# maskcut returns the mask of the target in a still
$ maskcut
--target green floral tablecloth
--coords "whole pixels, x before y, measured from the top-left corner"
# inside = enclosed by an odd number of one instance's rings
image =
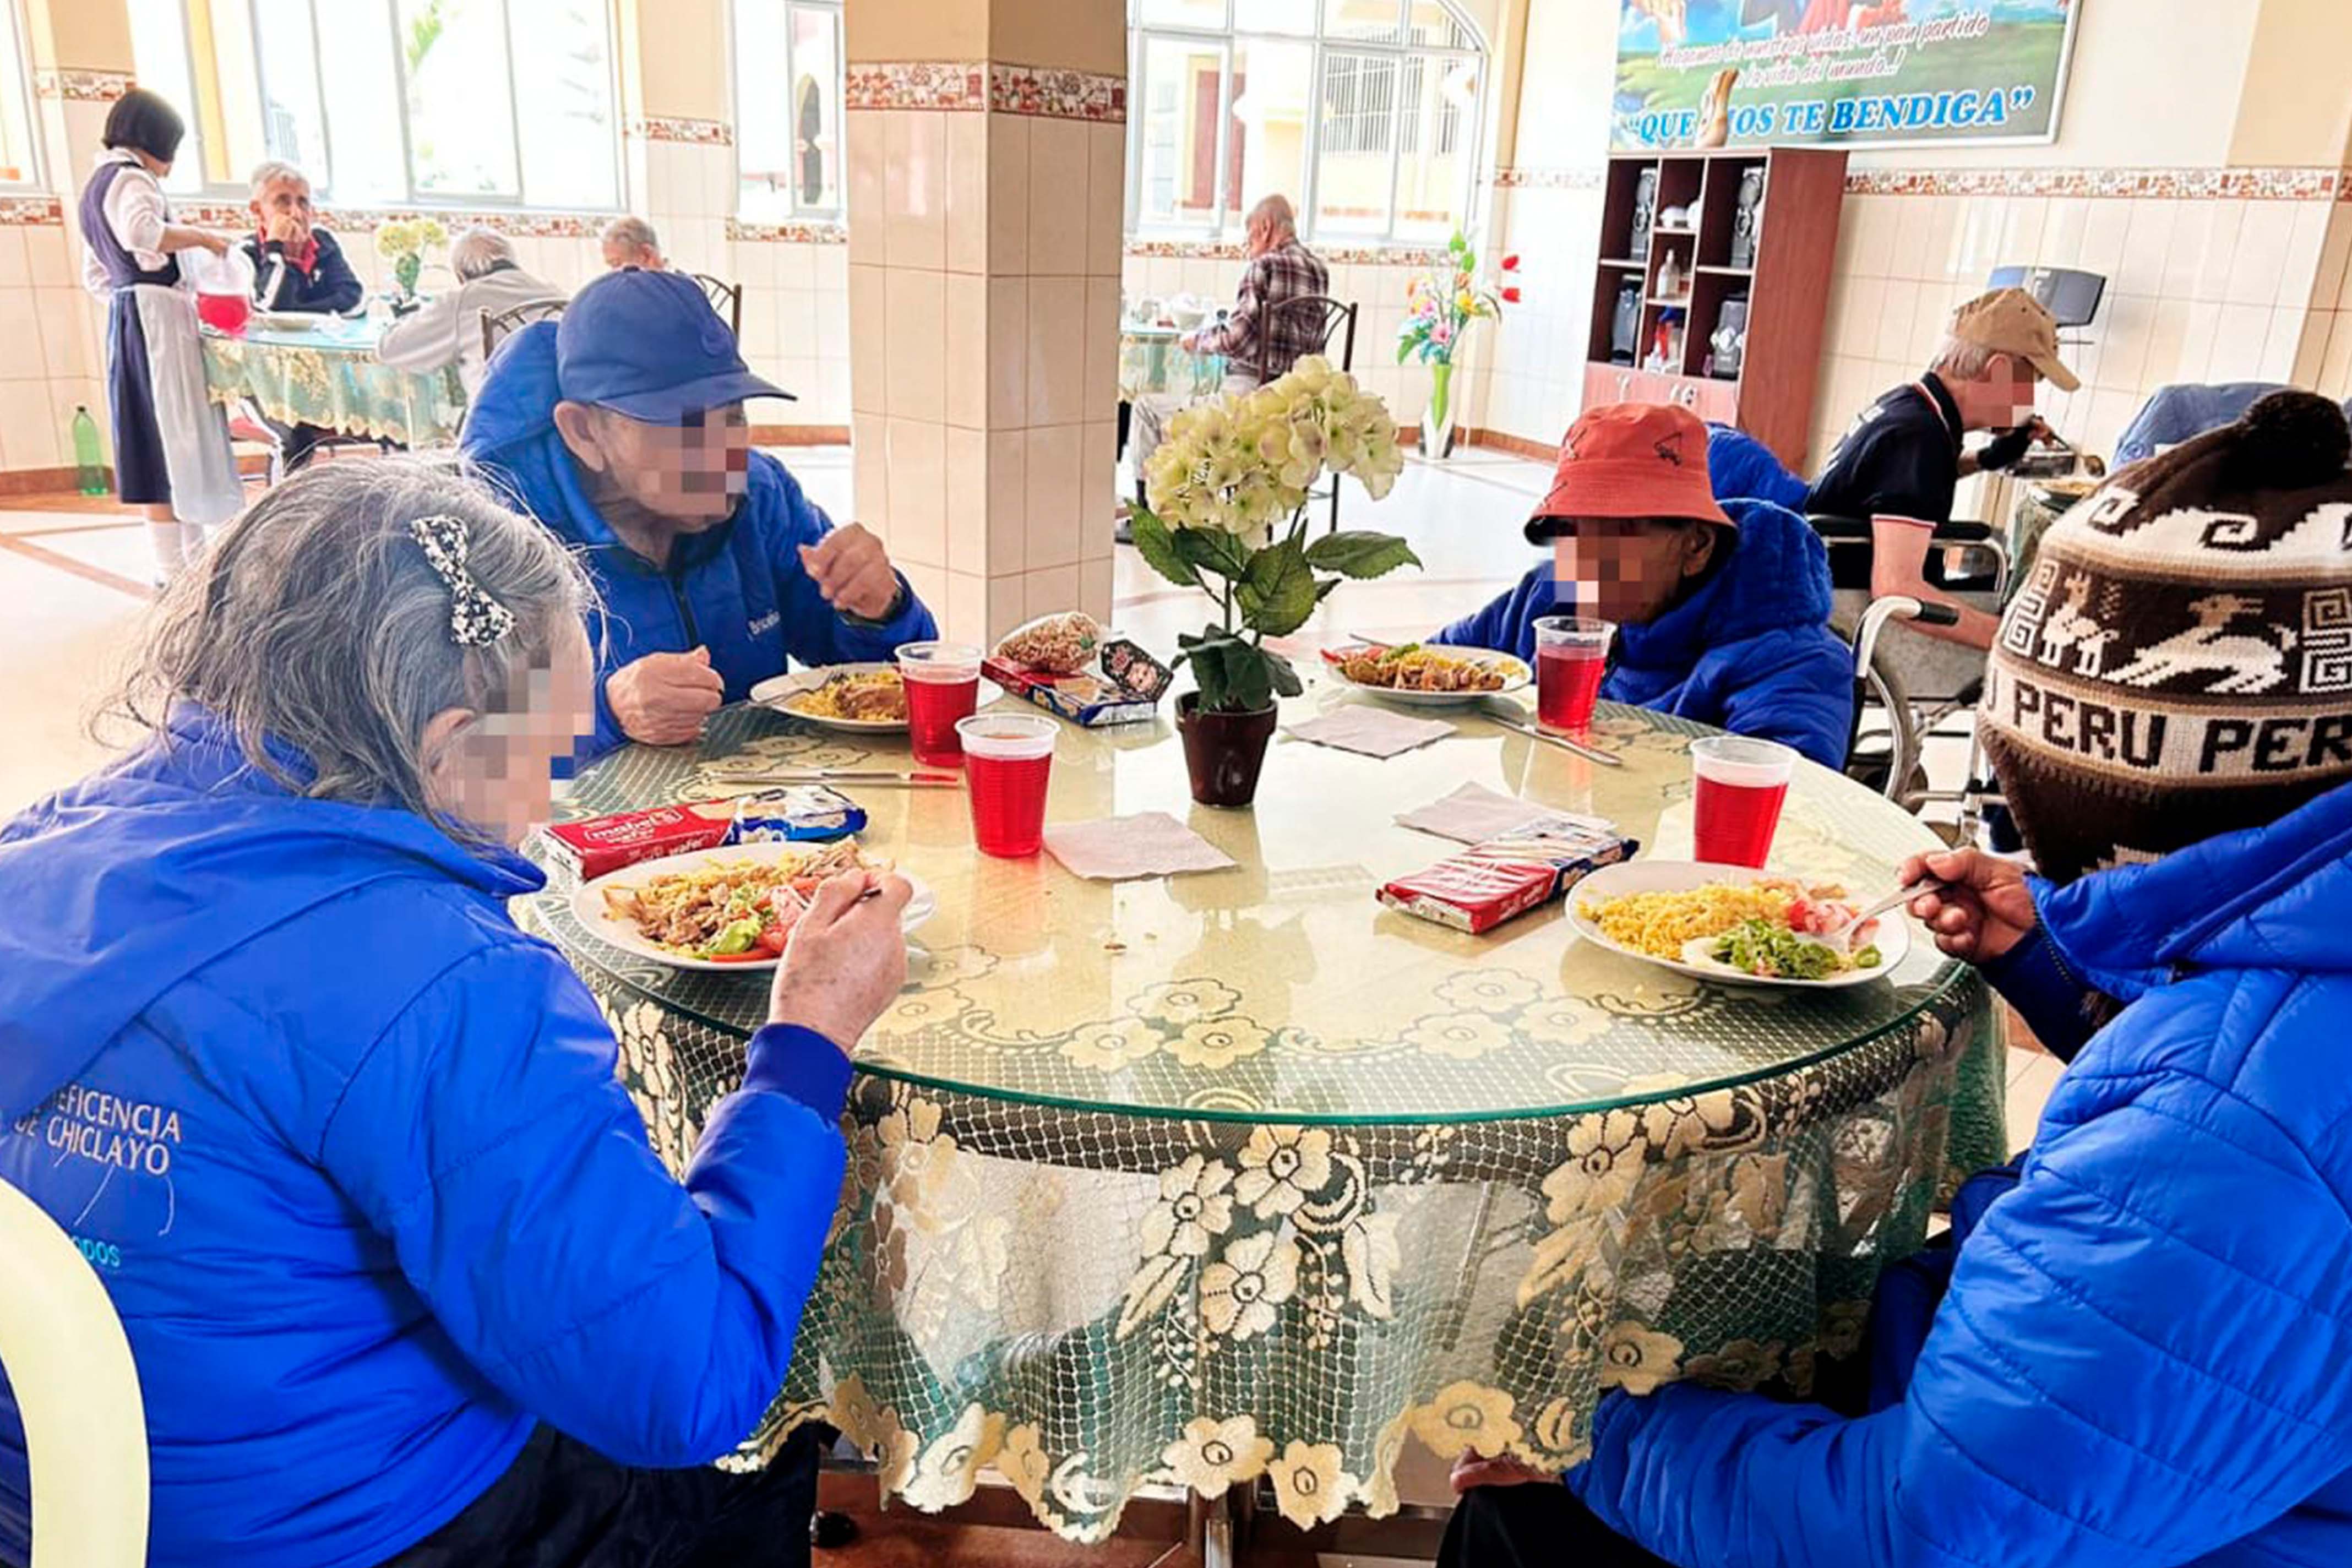
[[[267,417],[282,425],[309,424],[355,437],[392,440],[414,448],[454,444],[465,410],[464,394],[453,369],[419,375],[383,365],[373,357],[380,329],[368,321],[338,321],[325,328],[289,331],[251,327],[240,337],[205,331],[204,347],[208,389],[215,401],[225,405],[248,399]]]
[[[1050,812],[1059,821],[1168,809],[1237,860],[1234,871],[1115,886],[972,854],[960,792],[870,792],[868,842],[929,882],[940,900],[907,993],[867,1039],[845,1124],[851,1163],[786,1390],[737,1463],[754,1464],[797,1422],[823,1416],[879,1458],[884,1489],[925,1510],[956,1504],[993,1465],[1053,1530],[1079,1542],[1107,1537],[1139,1484],[1172,1481],[1208,1495],[1269,1475],[1283,1513],[1301,1524],[1397,1505],[1392,1467],[1409,1438],[1450,1458],[1468,1447],[1563,1469],[1583,1456],[1597,1399],[1679,1378],[1804,1394],[1820,1358],[1855,1349],[1879,1268],[1919,1245],[1931,1207],[1962,1173],[2004,1157],[2000,1037],[1981,983],[1922,944],[1879,985],[1820,996],[1717,988],[1630,963],[1580,943],[1555,909],[1474,940],[1383,910],[1372,889],[1447,851],[1391,820],[1467,781],[1613,818],[1658,856],[1689,854],[1689,725],[1606,709],[1600,734],[1626,762],[1609,771],[1467,717],[1455,738],[1385,763],[1297,742],[1277,743],[1254,814],[1193,809],[1169,728],[1062,733]],[[665,1161],[682,1168],[715,1101],[734,1087],[765,996],[761,978],[688,973],[631,957],[589,936],[559,889],[520,906],[572,959],[615,1026],[625,1079]],[[751,770],[905,754],[748,708],[721,714],[699,749],[627,750],[589,772],[569,808],[578,813],[740,793]],[[1931,835],[1868,791],[1808,765],[1793,786],[1776,859],[1874,889]]]
[[[1225,356],[1194,354],[1177,345],[1181,333],[1174,328],[1139,327],[1131,324],[1122,327],[1119,363],[1119,388],[1122,401],[1132,403],[1148,395],[1170,395],[1184,402],[1219,392],[1225,374]]]

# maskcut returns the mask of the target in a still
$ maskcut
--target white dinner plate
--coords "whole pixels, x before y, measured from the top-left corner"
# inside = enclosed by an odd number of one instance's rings
[[[1695,942],[1679,960],[1662,959],[1613,942],[1585,913],[1585,905],[1637,893],[1686,891],[1714,883],[1751,883],[1789,875],[1785,873],[1683,861],[1639,860],[1603,868],[1571,889],[1568,896],[1570,922],[1580,937],[1608,951],[1689,977],[1720,984],[1821,991],[1868,984],[1885,978],[1908,956],[1912,941],[1907,921],[1897,912],[1882,918],[1874,942],[1884,961],[1875,969],[1857,970],[1821,981],[1754,976],[1697,953]]]
[[[628,919],[609,913],[602,894],[605,887],[635,887],[667,873],[690,871],[713,863],[734,864],[749,861],[769,864],[803,859],[830,847],[824,843],[764,843],[720,847],[661,858],[627,866],[584,883],[574,889],[571,900],[573,915],[592,935],[624,951],[677,968],[716,973],[765,973],[775,968],[775,960],[722,963],[685,956],[668,951],[642,935]],[[937,912],[937,897],[922,881],[901,870],[914,891],[902,917],[902,930],[912,932]]]
[[[339,323],[343,318],[330,313],[291,310],[267,310],[256,309],[252,314],[251,321],[266,330],[289,332],[326,330]]]
[[[905,733],[909,727],[906,720],[852,720],[806,712],[792,705],[793,699],[819,688],[834,676],[897,669],[896,664],[882,662],[850,663],[796,670],[758,683],[750,691],[750,700],[817,726],[841,731],[865,733]],[[984,707],[1003,695],[1000,688],[982,678],[976,706]]]
[[[1494,650],[1458,647],[1430,647],[1431,652],[1494,668],[1505,677],[1504,684],[1496,689],[1480,692],[1443,692],[1403,690],[1351,680],[1336,663],[1326,663],[1330,675],[1342,686],[1378,699],[1409,706],[1435,707],[1472,707],[1489,699],[1507,696],[1526,689],[1534,679],[1528,665],[1512,655]]]

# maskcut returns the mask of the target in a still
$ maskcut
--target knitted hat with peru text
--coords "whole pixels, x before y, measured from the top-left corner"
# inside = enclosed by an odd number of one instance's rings
[[[1981,731],[2003,790],[2042,872],[2062,882],[2109,865],[2149,860],[2219,834],[2271,823],[2352,776],[2352,437],[2340,408],[2313,394],[2287,390],[2263,398],[2241,420],[2118,473],[2052,527],[2006,616],[1989,670]]]

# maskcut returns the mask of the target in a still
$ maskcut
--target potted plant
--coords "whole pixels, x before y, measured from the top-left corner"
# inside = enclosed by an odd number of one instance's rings
[[[1178,666],[1190,665],[1198,689],[1179,698],[1178,715],[1196,802],[1238,807],[1252,803],[1267,744],[1276,728],[1277,697],[1298,695],[1304,688],[1295,668],[1265,641],[1297,631],[1341,580],[1376,578],[1418,560],[1404,541],[1381,533],[1345,530],[1308,542],[1306,506],[1311,486],[1325,473],[1354,475],[1376,500],[1386,497],[1403,464],[1394,423],[1382,403],[1319,357],[1307,357],[1283,377],[1251,392],[1204,401],[1180,413],[1146,469],[1147,505],[1131,515],[1133,540],[1147,563],[1173,584],[1202,588],[1218,605],[1219,616],[1198,636],[1180,636]]]
[[[1507,282],[1497,289],[1484,288],[1476,279],[1477,256],[1459,231],[1450,240],[1443,265],[1412,281],[1408,297],[1410,313],[1400,329],[1397,358],[1399,364],[1416,355],[1432,372],[1432,391],[1422,426],[1422,450],[1426,458],[1442,458],[1450,455],[1456,427],[1449,382],[1455,356],[1472,321],[1499,318],[1502,304],[1518,302],[1522,293],[1517,284]],[[1503,258],[1499,269],[1506,275],[1517,273],[1520,258],[1511,253]]]
[[[447,244],[447,231],[437,218],[394,219],[381,226],[376,232],[376,244],[379,253],[394,262],[394,272],[398,289],[396,304],[414,304],[426,252]]]

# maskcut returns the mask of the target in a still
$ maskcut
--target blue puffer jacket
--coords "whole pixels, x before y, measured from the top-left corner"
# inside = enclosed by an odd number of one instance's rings
[[[1696,590],[1651,625],[1621,627],[1601,696],[1789,745],[1827,767],[1844,763],[1852,726],[1853,664],[1851,649],[1828,630],[1831,589],[1825,546],[1801,517],[1761,500],[1727,500],[1724,509],[1737,524],[1737,548]],[[1548,562],[1531,570],[1514,589],[1431,638],[1434,643],[1499,649],[1533,660],[1537,619],[1574,611],[1558,605],[1553,564]]]
[[[1708,457],[1712,491],[1720,500],[1747,499],[1767,500],[1801,514],[1811,489],[1807,482],[1786,468],[1770,448],[1750,435],[1730,426],[1712,423],[1708,427]]]
[[[805,1031],[765,1030],[752,1041],[743,1089],[714,1109],[683,1187],[661,1164],[615,1072],[616,1044],[594,1001],[551,948],[518,931],[504,905],[541,879],[513,856],[472,854],[416,815],[298,799],[257,775],[207,714],[184,709],[172,740],[36,806],[0,829],[0,1177],[26,1192],[77,1238],[123,1318],[142,1387],[152,1465],[152,1563],[166,1568],[363,1568],[422,1540],[493,1484],[543,1421],[628,1464],[675,1468],[710,1460],[749,1433],[782,1382],[844,1169],[838,1120],[850,1073],[842,1052]],[[0,1383],[0,1562],[26,1560],[27,1474],[14,1402]]]
[[[597,728],[583,756],[607,751],[625,740],[604,695],[604,677],[647,654],[706,647],[732,702],[746,699],[752,686],[784,670],[788,658],[806,666],[888,659],[898,644],[938,637],[934,617],[909,588],[898,615],[883,626],[853,625],[829,606],[800,563],[799,551],[830,532],[833,523],[804,494],[783,465],[764,452],[751,453],[747,491],[731,521],[714,530],[679,539],[665,572],[622,543],[596,509],[552,420],[557,401],[556,322],[530,324],[499,346],[467,420],[462,449],[525,509],[567,542],[583,547],[607,612],[597,689]]]
[[[2001,983],[2036,1020],[2065,1017],[2086,984],[2130,1005],[2086,1045],[2061,1078],[2014,1189],[1992,1201],[1960,1248],[1948,1290],[1896,1402],[1864,1420],[1677,1384],[1641,1400],[1612,1396],[1596,1419],[1593,1457],[1569,1482],[1612,1526],[1669,1562],[1696,1568],[2283,1568],[2352,1563],[2352,1083],[2343,1043],[2352,1007],[2352,787],[2344,787],[2268,828],[2218,838],[2156,864],[2092,877],[2041,900],[2045,943]]]

